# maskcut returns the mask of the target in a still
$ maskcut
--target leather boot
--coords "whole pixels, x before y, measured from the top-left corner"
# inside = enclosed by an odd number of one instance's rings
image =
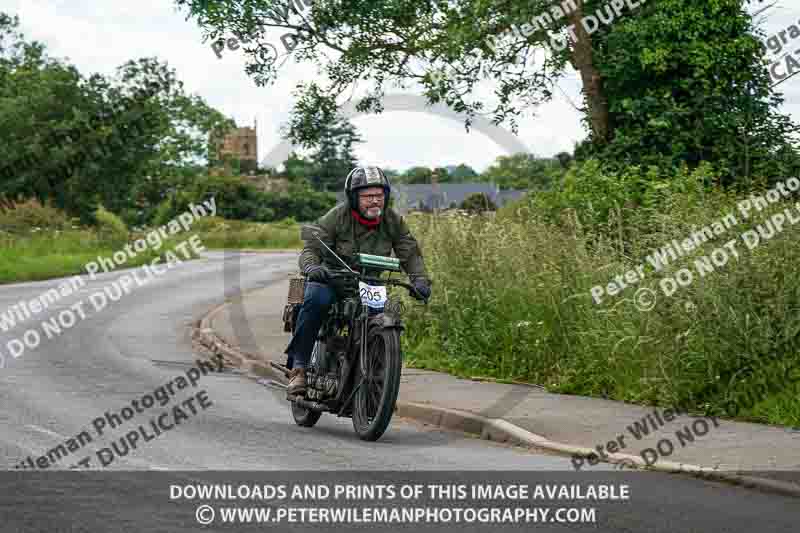
[[[305,393],[306,389],[305,368],[293,368],[290,372],[289,378],[290,378],[287,388],[287,395],[296,395]]]

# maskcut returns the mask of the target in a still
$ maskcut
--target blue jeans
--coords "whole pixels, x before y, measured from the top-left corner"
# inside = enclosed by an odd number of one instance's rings
[[[286,367],[290,369],[297,367],[306,368],[309,364],[312,351],[320,328],[327,318],[329,310],[336,300],[336,291],[330,285],[313,282],[307,282],[305,286],[304,298],[299,311],[294,334],[285,351],[287,358]],[[374,316],[383,311],[370,308],[369,315]]]
[[[303,302],[300,307],[294,334],[285,352],[288,356],[286,366],[291,369],[295,367],[304,368],[308,366],[310,357],[320,328],[326,319],[329,311],[336,299],[336,294],[334,289],[328,285],[314,282],[307,282],[305,288]]]

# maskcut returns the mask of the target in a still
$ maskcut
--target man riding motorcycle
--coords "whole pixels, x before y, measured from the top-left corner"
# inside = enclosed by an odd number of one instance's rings
[[[427,300],[431,294],[431,285],[419,246],[402,217],[394,209],[385,207],[389,201],[391,190],[389,181],[380,168],[372,166],[353,168],[346,179],[344,187],[345,201],[334,207],[318,220],[317,224],[321,230],[319,238],[353,268],[356,253],[389,256],[392,250],[399,259],[402,268],[409,277],[420,298]],[[308,364],[318,332],[336,298],[336,289],[329,285],[329,268],[341,268],[341,264],[327,253],[317,240],[305,242],[299,261],[300,270],[307,275],[304,297],[297,319],[295,332],[285,352],[288,357],[286,366],[291,369],[287,395],[302,394],[306,388],[305,369]]]

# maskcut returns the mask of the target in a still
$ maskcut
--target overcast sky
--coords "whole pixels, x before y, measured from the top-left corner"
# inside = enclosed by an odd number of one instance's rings
[[[283,64],[279,81],[269,88],[257,88],[244,72],[244,57],[241,51],[224,51],[220,60],[207,42],[203,44],[201,30],[168,0],[0,0],[0,11],[20,15],[22,30],[27,37],[44,42],[52,56],[67,58],[87,76],[91,71],[108,75],[128,59],[156,56],[174,68],[188,91],[202,96],[208,103],[236,120],[239,125],[250,125],[258,118],[260,159],[280,142],[278,127],[287,120],[292,103],[290,94],[296,83],[316,76],[312,66],[294,64],[291,59]],[[356,149],[360,161],[402,170],[414,165],[435,166],[466,163],[481,171],[507,150],[476,130],[466,133],[462,123],[424,113],[392,112],[379,115],[357,117],[353,121],[366,141]],[[549,157],[560,151],[571,151],[575,142],[586,136],[574,105],[580,102],[578,76],[571,71],[560,82],[552,102],[530,111],[519,122],[519,139],[533,154]],[[770,35],[800,22],[800,8],[794,0],[782,0],[769,13],[764,28]],[[781,84],[787,100],[783,110],[800,122],[800,79],[799,75]],[[799,37],[786,45],[787,50],[800,52]],[[280,49],[279,33],[274,36],[273,43]]]

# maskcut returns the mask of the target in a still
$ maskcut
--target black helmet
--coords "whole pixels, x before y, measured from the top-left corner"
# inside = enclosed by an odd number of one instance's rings
[[[388,179],[380,168],[375,166],[358,166],[349,173],[346,179],[344,189],[345,195],[351,209],[358,209],[357,190],[370,187],[383,187],[385,196],[385,204],[383,204],[388,206],[391,190],[391,186]]]

